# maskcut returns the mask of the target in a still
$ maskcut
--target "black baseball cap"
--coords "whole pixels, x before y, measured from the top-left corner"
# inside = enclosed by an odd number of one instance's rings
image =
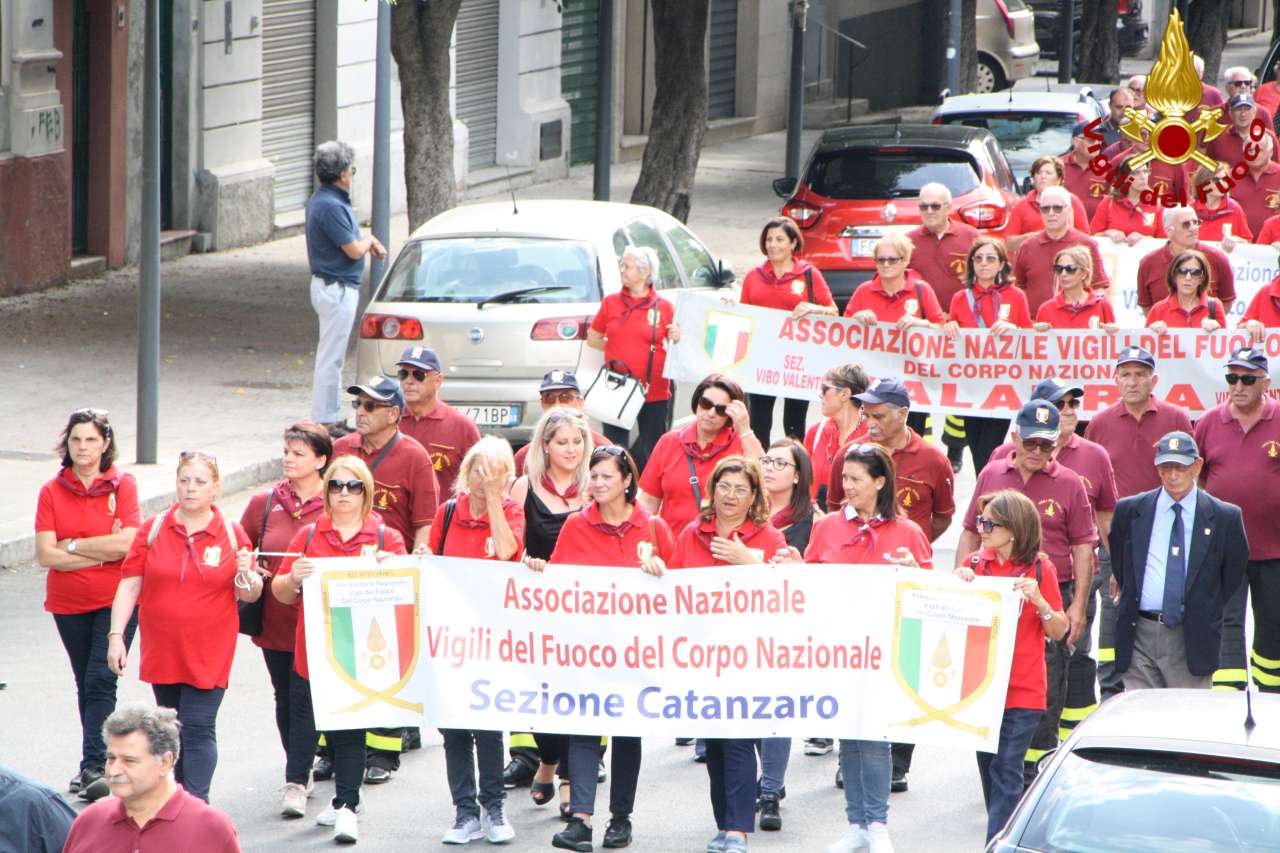
[[[429,347],[414,346],[405,349],[396,365],[401,366],[410,366],[425,370],[442,373],[441,365],[437,354]]]
[[[1056,403],[1068,394],[1074,394],[1078,397],[1083,397],[1083,387],[1069,386],[1056,377],[1051,377],[1039,383],[1032,392],[1031,400],[1044,400],[1052,403]]]
[[[552,370],[545,374],[539,389],[540,393],[555,390],[570,389],[582,393],[576,375],[572,372],[560,370]]]
[[[394,405],[404,408],[404,402],[403,393],[398,382],[388,377],[380,376],[369,379],[368,383],[349,386],[347,392],[353,395],[364,394],[376,401]]]
[[[1230,367],[1234,366],[1249,369],[1260,369],[1269,373],[1269,362],[1265,353],[1260,347],[1252,346],[1243,346],[1234,350],[1226,366]]]
[[[1199,458],[1198,449],[1193,437],[1188,433],[1181,431],[1173,431],[1163,436],[1157,443],[1154,464],[1158,465],[1170,462],[1186,466],[1192,465]]]

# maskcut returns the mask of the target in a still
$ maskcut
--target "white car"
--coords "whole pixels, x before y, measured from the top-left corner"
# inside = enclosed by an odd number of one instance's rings
[[[602,363],[602,354],[586,346],[587,329],[603,297],[621,289],[617,262],[627,245],[652,247],[660,261],[659,290],[674,302],[685,290],[714,291],[734,282],[733,269],[713,255],[687,227],[660,210],[638,205],[584,201],[519,201],[462,206],[444,212],[418,228],[398,254],[361,318],[356,370],[359,378],[397,374],[396,362],[407,345],[426,345],[438,352],[445,376],[441,397],[473,418],[481,429],[518,442],[527,441],[541,412],[538,388],[544,373],[556,369],[576,372],[584,392]]]

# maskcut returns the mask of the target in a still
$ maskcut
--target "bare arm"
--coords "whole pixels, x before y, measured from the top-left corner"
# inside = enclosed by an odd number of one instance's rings
[[[658,514],[661,506],[661,499],[642,490],[637,493],[637,500],[645,509],[649,514],[654,515]]]
[[[83,556],[99,562],[110,562],[123,559],[127,554],[137,530],[135,526],[104,535],[77,539],[77,556]],[[59,540],[59,547],[65,549],[69,539]]]
[[[1073,600],[1066,613],[1071,625],[1068,635],[1068,642],[1074,644],[1082,633],[1085,626],[1085,612],[1093,571],[1093,543],[1084,543],[1071,546],[1072,573],[1074,584]]]
[[[1109,511],[1095,511],[1095,521],[1099,536],[1099,541],[1104,550],[1110,553],[1109,538],[1109,533],[1114,514],[1114,510]]]
[[[979,535],[975,532],[964,529],[960,535],[956,550],[955,565],[957,568],[961,566],[965,558],[979,548],[981,541]]]
[[[122,674],[127,663],[127,649],[124,642],[123,633],[134,612],[141,591],[143,579],[139,576],[120,579],[118,584],[111,611],[107,658],[108,665],[112,672],[118,675]]]
[[[517,556],[519,545],[503,512],[501,494],[500,490],[486,489],[486,509],[489,519],[490,532],[493,539],[495,556],[499,560],[512,560]]]
[[[415,532],[413,544],[409,551],[416,553],[419,548],[427,548],[433,524],[428,524],[418,528]]]
[[[60,546],[53,531],[41,531],[36,533],[36,559],[39,565],[52,571],[74,571],[100,565],[101,561],[77,554],[70,554],[65,549],[65,544]]]
[[[362,259],[367,254],[372,251],[375,257],[381,258],[386,256],[386,250],[376,237],[371,234],[363,238],[355,240],[341,246],[342,250],[350,258],[354,260]]]
[[[950,526],[953,517],[934,514],[931,517],[930,543],[936,541]]]
[[[602,333],[590,328],[588,330],[587,345],[591,348],[602,351],[605,350],[606,336]]]

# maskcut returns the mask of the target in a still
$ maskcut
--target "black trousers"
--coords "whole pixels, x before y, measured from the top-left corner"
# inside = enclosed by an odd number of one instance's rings
[[[630,431],[614,425],[604,424],[602,428],[604,436],[618,446],[629,447],[638,469],[642,471],[658,440],[667,429],[669,413],[672,399],[663,400],[646,402],[639,411],[636,424],[638,434],[634,443],[630,443]]]
[[[966,441],[974,461],[975,474],[980,473],[989,461],[993,452],[1008,439],[1010,428],[1010,421],[1002,418],[976,417],[965,417],[965,427]]]
[[[571,779],[570,772],[571,764],[569,760],[570,748],[570,736],[565,734],[539,733],[534,732],[533,736],[537,744],[540,759],[543,764],[552,765],[558,765],[558,775],[563,780]],[[596,775],[594,765],[592,771],[592,778]],[[597,759],[599,754],[597,749]]]
[[[111,607],[78,614],[54,614],[54,621],[70,663],[77,690],[78,713],[82,729],[82,754],[80,769],[105,768],[105,746],[102,733],[102,723],[115,710],[118,678],[107,666],[107,645],[111,614]],[[130,647],[137,625],[136,608],[123,632],[126,649]]]
[[[309,681],[295,672],[290,672],[290,721],[285,778],[287,782],[303,785],[308,783],[317,737]],[[326,730],[325,740],[332,757],[334,768],[335,794],[331,804],[335,807],[346,806],[354,810],[360,801],[360,790],[365,770],[365,731],[361,729]]]
[[[440,729],[444,742],[446,771],[456,816],[480,818],[482,805],[486,810],[503,805],[506,796],[503,781],[503,739],[501,731],[446,729]],[[480,782],[477,789],[477,775]]]
[[[773,419],[774,406],[777,398],[773,396],[757,394],[750,394],[747,398],[751,429],[766,450],[770,444],[770,435]],[[785,398],[783,409],[783,427],[785,436],[802,440],[805,432],[809,401],[804,399]]]
[[[226,688],[201,689],[189,684],[152,684],[156,705],[176,709],[180,725],[180,751],[174,770],[175,779],[191,795],[208,802],[212,777],[216,768],[218,756],[216,737],[216,718]]]
[[[911,765],[915,746],[913,743],[892,743],[891,749],[893,776],[904,775],[910,772]]]
[[[574,814],[593,814],[597,785],[597,763],[600,758],[600,738],[593,735],[570,735],[568,739],[568,753],[567,757],[568,771],[571,782],[571,808]],[[641,761],[641,739],[636,737],[614,737],[612,741],[609,814],[619,816],[629,816],[633,810]]]
[[[262,648],[263,656],[273,688],[275,709],[275,719],[282,746],[287,754],[289,750],[291,679],[294,662],[294,653],[290,651],[282,651]]]

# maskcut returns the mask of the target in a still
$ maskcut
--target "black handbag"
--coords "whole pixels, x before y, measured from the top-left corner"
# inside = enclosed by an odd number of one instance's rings
[[[263,629],[263,609],[266,596],[270,594],[270,579],[266,578],[261,595],[254,602],[238,601],[239,633],[252,637],[260,636]],[[268,491],[262,520],[254,550],[260,551],[273,501],[273,492]]]

